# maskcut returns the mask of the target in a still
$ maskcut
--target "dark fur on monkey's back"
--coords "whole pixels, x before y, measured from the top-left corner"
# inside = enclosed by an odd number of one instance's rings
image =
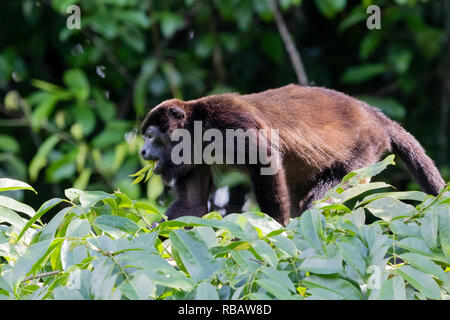
[[[266,193],[276,191],[275,202],[290,203],[283,208],[296,215],[310,207],[311,203],[340,181],[346,173],[378,161],[386,151],[392,151],[402,159],[415,179],[425,192],[436,195],[443,186],[444,182],[434,164],[414,137],[375,108],[369,106],[363,102],[339,92],[319,87],[303,87],[296,84],[249,95],[229,94],[215,95],[185,102],[174,99],[163,102],[149,113],[142,124],[143,133],[149,125],[158,125],[163,130],[169,133],[177,126],[190,127],[194,120],[203,120],[203,129],[214,128],[223,129],[230,128],[279,129],[280,149],[282,156],[283,169],[280,177],[274,179],[275,184],[287,185],[287,191],[282,187],[275,190],[265,189]],[[185,111],[186,116],[180,123],[167,116],[170,106],[176,106]]]

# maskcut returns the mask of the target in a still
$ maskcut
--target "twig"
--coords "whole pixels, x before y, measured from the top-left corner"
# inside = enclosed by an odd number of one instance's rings
[[[308,81],[307,77],[301,58],[300,54],[296,48],[291,35],[287,28],[283,18],[279,10],[275,0],[267,0],[268,3],[272,10],[278,30],[282,38],[290,58],[298,80],[299,84],[306,86],[308,85]]]
[[[265,263],[257,259],[253,258],[250,257],[249,260],[252,261],[256,262],[262,265],[265,265]]]
[[[29,276],[23,279],[22,282],[24,282],[39,278],[42,278],[55,275],[61,272],[60,270],[58,270],[54,271],[48,272],[37,274],[34,276]]]

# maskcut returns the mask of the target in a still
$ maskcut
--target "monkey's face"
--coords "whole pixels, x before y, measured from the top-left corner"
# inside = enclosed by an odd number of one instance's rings
[[[144,140],[144,144],[141,150],[141,154],[144,160],[152,160],[157,162],[153,172],[156,174],[160,174],[166,169],[168,169],[170,158],[170,140],[167,134],[161,132],[159,128],[155,126],[149,126],[145,132],[143,136]]]
[[[162,175],[163,181],[168,183],[173,179],[179,176],[189,167],[184,164],[175,164],[172,160],[172,149],[177,142],[171,141],[171,135],[175,129],[182,128],[186,118],[186,114],[183,109],[182,102],[173,100],[169,100],[152,109],[147,115],[141,126],[141,130],[144,140],[144,145],[141,150],[141,156],[146,160],[152,160],[157,161],[153,173]]]

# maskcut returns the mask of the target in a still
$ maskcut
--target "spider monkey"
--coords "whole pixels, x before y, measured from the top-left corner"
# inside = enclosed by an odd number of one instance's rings
[[[186,215],[201,216],[207,213],[208,196],[212,188],[211,165],[205,162],[176,164],[172,161],[171,153],[176,144],[172,136],[176,129],[185,129],[194,135],[195,121],[202,121],[202,133],[209,129],[215,129],[225,134],[228,129],[279,130],[279,142],[276,150],[280,160],[276,172],[269,175],[260,174],[263,163],[247,163],[231,166],[247,173],[250,177],[257,202],[262,212],[266,213],[285,226],[291,216],[297,216],[312,206],[313,201],[317,200],[338,183],[349,172],[377,162],[386,151],[391,151],[401,158],[414,178],[425,192],[436,195],[445,184],[436,167],[417,140],[397,123],[391,120],[380,111],[354,98],[334,90],[318,87],[305,87],[291,84],[283,87],[252,94],[241,95],[234,93],[209,96],[189,101],[171,99],[163,102],[151,110],[142,122],[141,131],[145,141],[141,154],[145,160],[158,160],[153,173],[161,174],[164,181],[173,183],[176,198],[165,214],[171,219]],[[246,157],[250,156],[250,142],[267,149],[269,145],[268,140],[249,137],[245,145]],[[225,152],[237,142],[234,138],[220,152]],[[203,143],[200,152],[205,148]]]

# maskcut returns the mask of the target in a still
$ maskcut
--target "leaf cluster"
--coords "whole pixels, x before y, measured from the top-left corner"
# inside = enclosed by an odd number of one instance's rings
[[[134,200],[120,192],[83,191],[72,188],[65,191],[66,199],[52,199],[46,202],[35,212],[31,207],[3,195],[0,200],[0,299],[295,299],[449,299],[450,293],[450,184],[436,197],[419,192],[379,192],[388,185],[380,182],[362,183],[393,163],[393,155],[380,162],[349,174],[315,206],[283,227],[268,216],[259,212],[248,212],[223,216],[214,211],[201,218],[188,216],[169,221],[154,207],[145,202]],[[0,179],[0,191],[19,189],[34,190],[30,185],[12,179]],[[40,219],[49,210],[59,210],[49,223],[43,224]],[[365,217],[370,215],[376,218],[372,223]]]

